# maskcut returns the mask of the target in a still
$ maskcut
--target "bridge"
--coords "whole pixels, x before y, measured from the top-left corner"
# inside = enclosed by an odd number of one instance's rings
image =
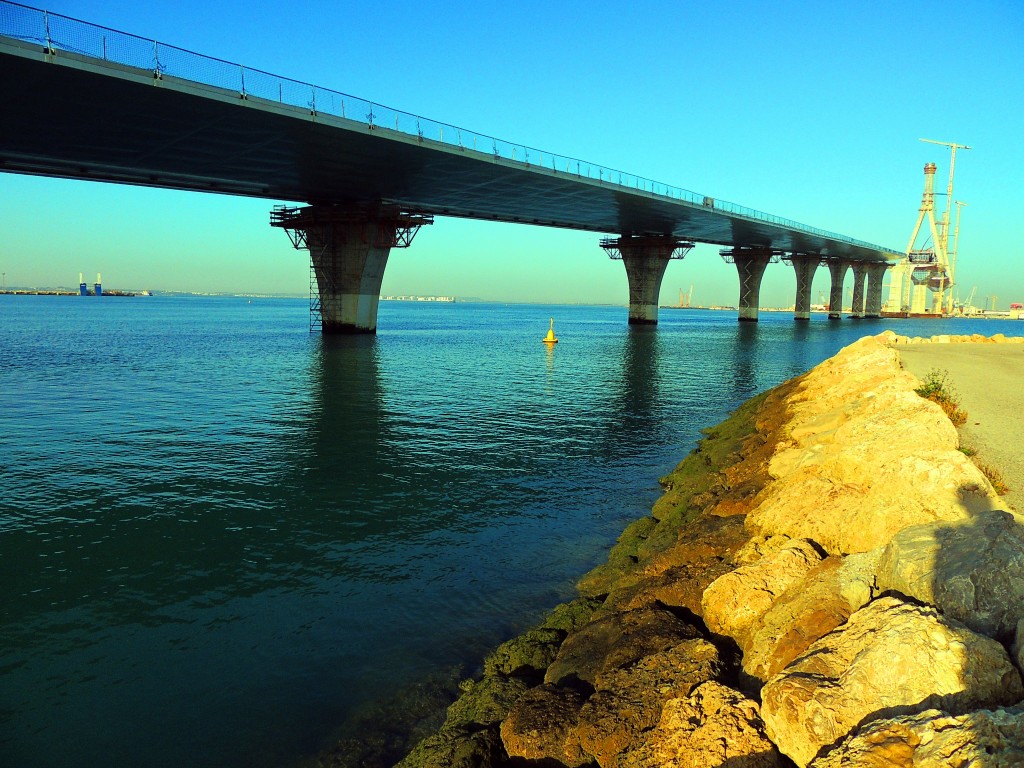
[[[0,171],[247,196],[297,204],[275,206],[269,223],[286,231],[295,247],[309,250],[316,290],[311,289],[311,306],[326,333],[375,332],[380,288],[390,249],[409,246],[418,230],[439,215],[603,232],[602,247],[625,265],[629,291],[629,323],[657,323],[659,289],[669,261],[683,257],[697,242],[721,245],[723,259],[734,264],[740,280],[739,320],[757,321],[760,281],[768,263],[781,259],[793,265],[796,277],[796,318],[809,318],[811,283],[815,270],[825,263],[831,272],[830,316],[839,317],[846,272],[854,271],[853,317],[880,315],[883,272],[903,253],[608,168],[504,141],[343,94],[52,13],[0,0],[0,84],[5,102],[0,128]]]

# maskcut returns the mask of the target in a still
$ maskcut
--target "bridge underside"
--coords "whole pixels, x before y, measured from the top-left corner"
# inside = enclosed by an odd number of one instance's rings
[[[857,261],[883,261],[896,255],[825,233],[801,231],[777,222],[729,211],[708,197],[704,205],[617,185],[614,178],[598,180],[578,176],[573,168],[550,167],[540,152],[524,162],[495,156],[488,147],[460,147],[360,121],[252,97],[228,90],[62,51],[47,54],[40,46],[0,37],[0,86],[4,95],[5,120],[0,121],[0,170],[232,194],[314,204],[389,203],[411,212],[545,225],[606,233],[670,235],[696,242],[814,252]]]
[[[757,319],[757,290],[764,267],[753,253],[812,254],[815,259],[856,264],[893,260],[896,253],[703,197],[699,202],[620,185],[611,172],[599,179],[585,177],[539,153],[516,161],[479,147],[457,146],[367,122],[258,98],[234,91],[0,36],[0,88],[4,94],[4,119],[0,121],[0,171],[210,192],[306,203],[318,211],[348,211],[349,223],[331,225],[292,229],[306,233],[303,247],[309,247],[325,313],[325,328],[372,332],[376,325],[376,291],[392,243],[363,254],[319,242],[321,234],[333,243],[374,240],[363,229],[381,224],[364,213],[370,209],[396,211],[407,218],[440,215],[532,224],[616,234],[630,286],[630,322],[648,323],[657,321],[657,290],[670,257],[682,243],[706,242],[733,248],[741,281],[741,318]],[[350,218],[352,210],[365,217],[358,225]],[[358,263],[366,273],[357,278],[351,274]]]

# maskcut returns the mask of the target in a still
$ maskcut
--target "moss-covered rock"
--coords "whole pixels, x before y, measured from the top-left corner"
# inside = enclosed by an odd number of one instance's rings
[[[574,632],[591,621],[594,614],[603,602],[599,599],[588,597],[583,597],[564,603],[560,604],[551,610],[546,617],[541,626],[545,628],[559,629],[569,633]]]
[[[477,730],[485,726],[498,722],[506,716],[509,710],[530,685],[519,678],[502,676],[485,677],[478,681],[467,681],[463,683],[463,694],[448,708],[447,717],[442,729],[466,728],[470,730]]]
[[[543,673],[554,660],[561,644],[567,634],[566,630],[541,627],[522,634],[504,643],[484,660],[484,676],[495,676],[500,675],[533,678],[543,677]]]
[[[628,526],[619,537],[616,544],[609,553],[608,560],[583,576],[577,584],[577,588],[582,595],[590,597],[605,596],[625,577],[634,572],[639,559],[639,554],[648,536],[657,525],[657,521],[650,516],[636,520]]]
[[[501,740],[498,724],[475,731],[461,729],[442,731],[428,737],[418,744],[395,768],[504,768],[508,763],[508,757]]]

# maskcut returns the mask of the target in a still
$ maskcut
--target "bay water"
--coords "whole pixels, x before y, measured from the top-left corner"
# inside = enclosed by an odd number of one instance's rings
[[[492,647],[537,621],[554,604],[574,597],[574,580],[599,562],[626,523],[647,513],[660,492],[657,480],[686,455],[701,434],[747,398],[809,368],[860,336],[892,327],[903,334],[1022,332],[1010,321],[794,321],[788,313],[763,313],[759,324],[737,324],[735,313],[663,309],[657,328],[629,328],[624,307],[382,302],[376,337],[326,338],[309,334],[306,300],[201,297],[95,298],[3,295],[0,307],[0,765],[91,768],[102,766],[290,766],[325,746],[340,727],[370,706],[439,671],[461,665],[468,675]],[[559,345],[541,344],[553,316]]]

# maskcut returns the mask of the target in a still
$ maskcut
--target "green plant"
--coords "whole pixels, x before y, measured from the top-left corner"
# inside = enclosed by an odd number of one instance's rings
[[[967,422],[968,413],[960,407],[960,400],[958,395],[948,383],[948,371],[941,371],[933,368],[925,377],[921,386],[914,390],[918,395],[939,405],[947,415],[955,426],[960,426]]]
[[[988,464],[975,460],[975,463],[979,469],[986,477],[989,480],[997,494],[1001,496],[1006,495],[1010,490],[1003,477],[1000,471]]]
[[[965,446],[961,446],[957,449],[967,457],[972,457],[976,456],[977,452],[975,449]]]

